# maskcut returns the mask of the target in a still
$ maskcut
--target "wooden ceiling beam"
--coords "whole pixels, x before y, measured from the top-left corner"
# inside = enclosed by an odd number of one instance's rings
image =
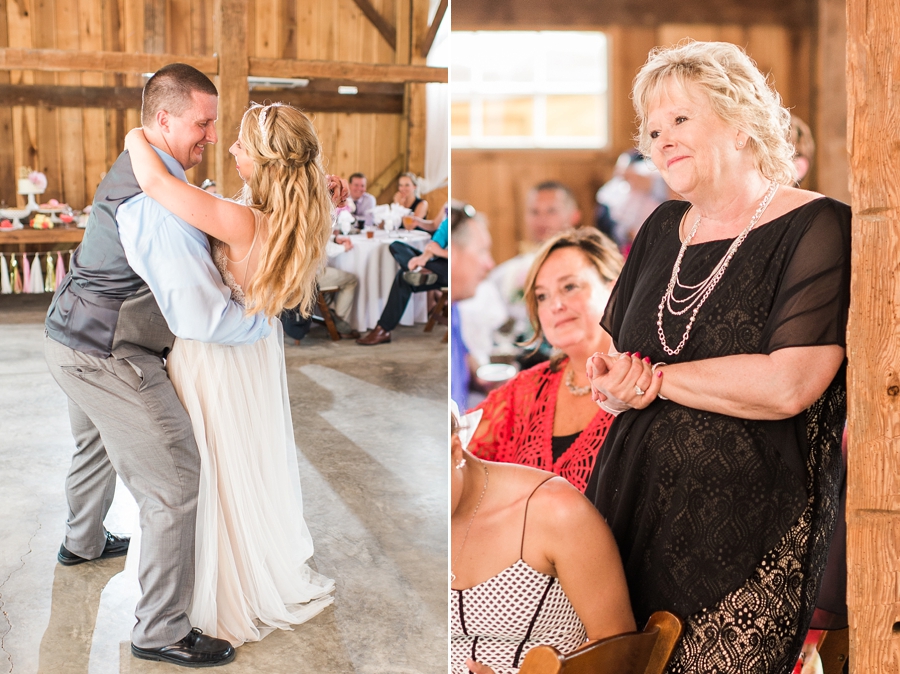
[[[378,11],[368,0],[354,0],[356,5],[374,26],[382,36],[392,49],[396,50],[396,30]]]
[[[431,24],[421,44],[420,54],[423,58],[427,57],[432,47],[438,30],[448,8],[449,0],[441,0]]]
[[[133,109],[140,109],[142,100],[142,87],[122,87],[112,86],[106,87],[47,85],[22,85],[0,84],[0,99],[5,107],[19,106],[81,108],[96,108],[120,110]]]
[[[399,83],[416,82],[448,82],[448,69],[423,66],[388,64],[374,64],[354,62],[280,59],[250,57],[249,62],[249,72],[250,76],[286,78],[320,78],[354,80],[364,82],[395,82]]]
[[[0,100],[5,108],[15,106],[61,108],[94,108],[119,110],[140,109],[142,100],[142,87],[104,87],[49,85],[20,85],[0,84]],[[312,112],[403,114],[403,92],[363,92],[353,95],[340,95],[335,91],[302,89],[275,89],[250,91],[250,101],[261,103],[282,102]]]
[[[251,91],[250,97],[253,102],[261,103],[283,102],[308,112],[403,114],[403,95],[367,94],[346,95],[330,92],[307,91],[303,89],[287,89],[278,91]]]
[[[64,71],[82,71],[136,74],[154,72],[165,65],[176,62],[188,64],[209,75],[215,75],[218,70],[218,59],[214,57],[164,54],[136,54],[121,52],[93,51],[95,52],[45,49],[0,48],[0,70]]]
[[[655,26],[666,23],[755,24],[777,24],[794,27],[815,26],[816,2],[812,0],[719,0],[712,2],[705,0],[683,0],[679,2],[661,2],[657,0],[585,0],[575,3],[550,3],[545,0],[458,0],[454,3],[452,18],[454,30],[575,30],[583,28],[596,30],[598,26]]]

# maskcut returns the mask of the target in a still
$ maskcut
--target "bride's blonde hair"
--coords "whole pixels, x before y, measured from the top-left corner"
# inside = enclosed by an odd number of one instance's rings
[[[326,246],[332,230],[332,205],[322,161],[321,146],[312,122],[300,110],[284,104],[263,105],[253,104],[243,117],[239,137],[241,144],[254,163],[252,174],[244,186],[241,197],[243,203],[262,212],[268,219],[268,235],[261,247],[257,271],[245,290],[248,315],[263,311],[266,316],[276,316],[285,308],[295,308],[308,317],[314,303],[316,274],[324,261]]]

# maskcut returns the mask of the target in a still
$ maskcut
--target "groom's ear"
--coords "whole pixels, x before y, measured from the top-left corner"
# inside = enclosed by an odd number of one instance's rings
[[[155,119],[156,125],[159,130],[163,132],[168,132],[170,129],[169,125],[170,123],[170,115],[166,110],[162,109],[156,112]]]

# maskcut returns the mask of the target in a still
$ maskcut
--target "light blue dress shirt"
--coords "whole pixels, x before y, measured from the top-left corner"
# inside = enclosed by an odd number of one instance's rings
[[[212,260],[209,242],[206,235],[166,209],[160,204],[142,193],[121,204],[116,214],[119,237],[130,266],[149,286],[173,334],[180,338],[229,345],[249,344],[269,335],[272,328],[263,314],[245,317],[243,307],[231,300],[231,291],[224,283]],[[172,175],[187,183],[185,172],[175,159],[161,150],[154,148]]]

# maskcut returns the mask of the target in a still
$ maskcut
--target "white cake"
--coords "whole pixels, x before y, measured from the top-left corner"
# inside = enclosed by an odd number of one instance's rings
[[[18,194],[26,195],[27,194],[43,194],[44,190],[38,186],[37,186],[28,179],[18,179]]]

